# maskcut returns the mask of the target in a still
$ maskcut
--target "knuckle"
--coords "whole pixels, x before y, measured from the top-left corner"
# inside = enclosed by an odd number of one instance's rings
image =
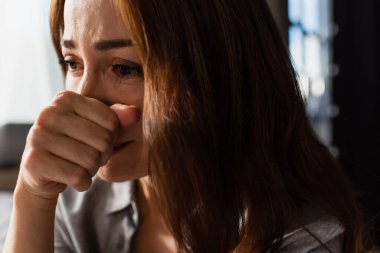
[[[98,133],[97,142],[97,148],[98,148],[101,153],[108,151],[112,146],[113,142],[113,136],[111,132],[107,131],[102,131]]]
[[[72,181],[71,185],[75,188],[83,188],[83,185],[87,185],[89,180],[90,180],[90,176],[89,175],[85,170],[81,169],[76,169],[72,179]]]
[[[21,163],[21,167],[25,170],[30,174],[34,174],[38,173],[38,169],[42,166],[43,162],[43,160],[39,151],[33,148],[29,148],[24,151]]]
[[[48,106],[41,111],[36,120],[36,121],[35,125],[40,126],[46,126],[51,125],[51,122],[55,122],[54,121],[58,112],[57,108],[58,107],[51,105],[49,106]]]
[[[84,98],[80,95],[72,91],[66,90],[58,92],[55,96],[54,96],[52,104],[53,105],[57,107],[71,107],[76,106],[74,105],[79,103],[77,102]]]
[[[61,91],[56,94],[53,99],[53,104],[68,104],[73,102],[77,96],[76,96],[77,94],[71,91],[65,90],[63,91]]]
[[[39,144],[40,143],[42,139],[46,138],[46,130],[43,128],[37,125],[35,125],[31,130],[28,135],[27,138],[27,143],[31,145],[31,146],[35,146]]]
[[[46,129],[42,127],[36,126],[34,126],[32,130],[29,133],[27,137],[26,142],[25,150],[28,149],[32,149],[34,153],[38,153],[41,157],[41,154],[51,149],[51,143],[55,143],[54,137],[49,130]]]
[[[87,149],[82,153],[84,153],[83,158],[82,157],[84,164],[85,168],[90,169],[94,168],[98,166],[99,166],[100,160],[100,153],[97,151],[93,149]]]

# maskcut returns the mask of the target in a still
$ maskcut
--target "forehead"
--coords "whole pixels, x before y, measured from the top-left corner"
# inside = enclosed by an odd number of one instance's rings
[[[127,28],[123,22],[120,11],[114,0],[66,0],[64,8],[64,33],[63,37],[66,39],[80,40],[85,39],[95,40],[104,39],[115,39],[130,38]]]

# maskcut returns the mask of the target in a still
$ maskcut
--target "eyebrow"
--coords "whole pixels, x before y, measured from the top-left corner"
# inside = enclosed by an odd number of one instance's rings
[[[118,39],[114,40],[101,40],[97,41],[94,43],[94,47],[95,49],[100,51],[104,51],[112,49],[127,47],[132,46],[132,44],[133,44],[131,39]],[[75,49],[76,45],[73,40],[62,40],[61,45],[66,48],[69,49]]]

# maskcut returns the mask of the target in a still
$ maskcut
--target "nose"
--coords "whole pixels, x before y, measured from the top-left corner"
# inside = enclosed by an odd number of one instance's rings
[[[77,87],[76,90],[77,93],[87,97],[93,98],[99,100],[108,105],[111,105],[106,96],[106,91],[104,90],[104,86],[102,83],[101,79],[97,73],[95,72],[86,71],[81,78]]]

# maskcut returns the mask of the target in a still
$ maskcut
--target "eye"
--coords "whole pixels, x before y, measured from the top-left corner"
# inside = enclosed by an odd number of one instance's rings
[[[65,69],[69,71],[74,71],[72,72],[80,70],[80,64],[77,62],[73,60],[69,59],[65,59],[60,61],[60,64],[65,66]]]
[[[113,64],[112,66],[112,70],[118,77],[122,77],[121,78],[134,76],[141,77],[143,76],[143,73],[142,66],[131,62],[127,64]]]

